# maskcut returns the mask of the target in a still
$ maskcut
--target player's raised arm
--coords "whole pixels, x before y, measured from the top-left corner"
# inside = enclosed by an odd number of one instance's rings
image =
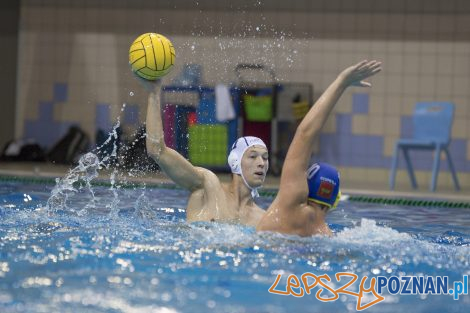
[[[164,139],[161,111],[161,81],[152,82],[143,80],[142,82],[147,90],[149,91],[146,121],[146,132],[147,130],[146,143],[147,151],[148,155],[154,159],[163,171],[177,184],[191,191],[202,188],[204,180],[204,169],[197,168],[176,151],[166,146]]]
[[[203,169],[199,169],[194,166],[176,151],[170,148],[166,147],[164,140],[160,101],[161,93],[161,82],[159,79],[168,73],[171,69],[175,61],[175,50],[170,40],[161,34],[153,33],[144,33],[136,38],[129,49],[129,63],[133,71],[148,92],[148,101],[146,123],[146,145],[149,156],[153,158],[164,172],[177,184],[189,190],[195,190],[202,187],[204,178]]]
[[[306,173],[313,150],[313,141],[320,131],[327,119],[334,106],[347,87],[351,86],[370,87],[370,83],[363,80],[377,73],[381,70],[381,63],[376,61],[362,61],[355,65],[349,67],[342,71],[312,107],[299,125],[288,151],[282,170],[279,193],[280,198],[286,201],[285,205],[295,205],[305,200],[308,192]]]

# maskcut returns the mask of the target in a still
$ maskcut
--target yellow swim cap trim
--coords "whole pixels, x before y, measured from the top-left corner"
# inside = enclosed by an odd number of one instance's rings
[[[340,190],[339,189],[338,194],[332,208],[330,209],[332,210],[336,209],[337,206],[340,200],[341,196],[342,195]]]
[[[318,204],[327,206],[330,210],[331,208],[331,204],[321,201],[317,199],[311,198],[310,197],[307,199]]]
[[[321,205],[324,205],[328,207],[328,211],[332,211],[332,210],[336,209],[337,206],[340,200],[341,196],[341,191],[339,191],[335,201],[333,205],[330,204],[317,199],[311,198],[309,196],[308,200],[312,201]]]

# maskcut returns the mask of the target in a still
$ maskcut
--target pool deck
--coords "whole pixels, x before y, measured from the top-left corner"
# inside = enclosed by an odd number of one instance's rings
[[[435,199],[453,201],[470,202],[470,190],[465,189],[458,191],[451,189],[440,188],[434,193],[427,190],[427,186],[422,186],[417,190],[413,190],[409,184],[396,186],[396,190],[390,191],[387,183],[365,183],[354,181],[346,181],[342,180],[342,194],[400,198],[429,199]],[[48,179],[60,177],[64,177],[71,167],[64,165],[57,165],[49,163],[11,162],[0,162],[0,175],[22,178],[46,178]],[[151,183],[172,183],[163,173],[149,173],[138,177],[127,177],[128,180]],[[279,177],[271,176],[267,176],[264,187],[271,189],[277,189],[279,185]],[[110,170],[100,170],[100,180],[109,180]],[[218,175],[223,183],[231,180],[231,174],[225,173],[219,173]]]

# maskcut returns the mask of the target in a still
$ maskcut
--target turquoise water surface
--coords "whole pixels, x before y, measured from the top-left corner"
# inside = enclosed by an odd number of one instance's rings
[[[142,184],[124,188],[113,176],[110,186],[93,186],[85,179],[73,174],[71,180],[62,179],[57,185],[10,182],[0,183],[0,312],[295,312],[333,312],[356,311],[357,297],[341,293],[336,301],[322,302],[315,297],[318,287],[302,297],[274,294],[268,291],[277,276],[281,275],[277,290],[286,290],[287,275],[293,274],[298,277],[307,272],[317,275],[327,274],[332,279],[331,286],[337,288],[343,285],[334,279],[336,272],[347,272],[368,278],[367,287],[372,276],[447,276],[449,288],[470,273],[470,222],[468,209],[452,209],[363,204],[344,201],[327,218],[336,235],[331,238],[317,236],[306,238],[269,233],[257,233],[250,227],[219,223],[186,223],[184,206],[189,192],[173,188],[146,188]],[[450,295],[390,295],[385,289],[383,301],[368,308],[363,312],[469,312],[470,296],[461,294],[457,301]],[[259,198],[259,204],[266,209],[272,198]],[[363,304],[376,299],[371,292],[361,299]],[[332,297],[333,293],[323,290],[321,297]],[[348,289],[358,291],[359,282]]]

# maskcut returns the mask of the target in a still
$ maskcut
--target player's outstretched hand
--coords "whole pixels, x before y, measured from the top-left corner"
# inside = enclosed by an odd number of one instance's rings
[[[378,61],[374,60],[371,61],[365,60],[356,64],[345,69],[340,75],[343,80],[346,87],[348,86],[371,87],[371,84],[364,80],[374,75],[382,70],[382,63]]]
[[[146,91],[151,92],[158,90],[161,86],[161,79],[153,80],[149,80],[142,78],[136,74],[133,75],[136,77],[136,78],[144,88]]]

